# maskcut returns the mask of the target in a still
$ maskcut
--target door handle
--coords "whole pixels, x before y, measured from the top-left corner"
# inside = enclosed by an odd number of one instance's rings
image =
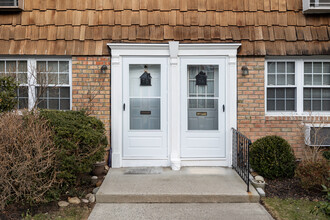
[[[225,112],[225,105],[221,106],[223,107],[223,112]]]
[[[124,102],[123,107],[123,111],[125,111],[126,105]]]

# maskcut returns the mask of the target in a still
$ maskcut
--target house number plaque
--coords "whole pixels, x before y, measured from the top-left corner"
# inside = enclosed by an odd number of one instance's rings
[[[196,112],[196,116],[207,116],[207,112]]]

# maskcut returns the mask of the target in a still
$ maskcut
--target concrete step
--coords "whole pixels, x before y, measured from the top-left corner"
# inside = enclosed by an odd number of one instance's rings
[[[155,220],[159,219],[164,220],[202,220],[204,219],[211,220],[274,220],[273,219],[263,206],[257,203],[192,203],[188,204],[160,203],[153,204],[139,203],[120,204],[110,203],[97,203],[94,208],[88,219],[91,220],[105,220],[109,219],[124,220]]]
[[[260,198],[259,195],[253,187],[250,187],[250,192],[246,192],[246,185],[236,173],[235,171],[229,168],[209,167],[187,167],[177,171],[173,171],[168,168],[162,168],[162,172],[147,172],[150,174],[135,174],[124,168],[118,169],[111,169],[107,175],[105,180],[96,195],[96,202],[99,203],[258,203]]]

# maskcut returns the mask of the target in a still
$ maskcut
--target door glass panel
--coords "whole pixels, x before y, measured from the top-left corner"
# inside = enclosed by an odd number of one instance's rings
[[[187,99],[188,113],[188,130],[218,130],[218,108],[219,86],[219,70],[217,65],[187,65],[188,85],[188,95]],[[206,75],[206,84],[198,82],[200,77],[205,79]]]
[[[130,130],[160,130],[161,122],[160,123],[161,115],[161,65],[157,64],[129,64],[129,88],[130,110]],[[146,77],[151,80],[150,84],[146,84],[142,82],[141,77],[143,78]]]

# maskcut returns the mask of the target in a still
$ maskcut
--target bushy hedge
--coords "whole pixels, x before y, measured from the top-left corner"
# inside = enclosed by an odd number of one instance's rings
[[[89,116],[83,111],[66,111],[42,110],[40,112],[41,117],[47,120],[54,133],[54,140],[55,144],[59,149],[56,155],[58,165],[58,178],[63,182],[63,186],[69,187],[75,185],[78,175],[82,173],[90,172],[95,162],[103,160],[105,153],[105,148],[108,143],[105,133],[105,129],[103,124],[99,119]]]
[[[3,112],[7,112],[12,110],[16,107],[17,103],[16,95],[17,89],[18,86],[15,78],[10,76],[1,76],[0,74],[0,113]]]
[[[250,163],[253,169],[259,174],[265,177],[270,179],[290,177],[294,177],[295,165],[295,158],[290,145],[287,141],[282,138],[278,136],[266,136],[255,141],[252,145],[250,151]]]

